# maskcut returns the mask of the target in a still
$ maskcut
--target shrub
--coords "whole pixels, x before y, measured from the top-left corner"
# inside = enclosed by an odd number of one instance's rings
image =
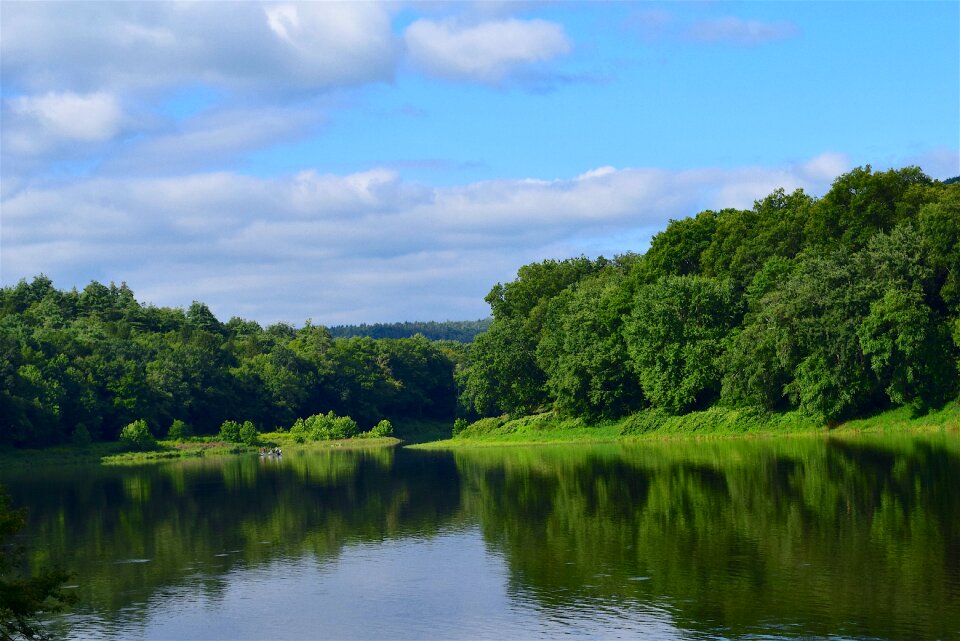
[[[454,422],[452,430],[452,434],[455,436],[459,434],[466,429],[469,425],[469,421],[464,418],[457,418]]]
[[[123,428],[120,434],[120,441],[127,445],[130,449],[142,451],[152,449],[157,445],[154,437],[150,431],[145,420],[139,419],[129,424]]]
[[[293,437],[294,441],[301,444],[307,440],[308,434],[307,426],[302,418],[298,418],[290,429],[290,433]]]
[[[227,420],[222,423],[218,436],[221,440],[229,442],[237,443],[241,442],[240,432],[241,426],[238,422],[231,420]]]
[[[175,418],[168,429],[167,438],[171,440],[182,440],[192,436],[192,431],[188,425],[183,421]]]
[[[257,443],[258,439],[258,433],[254,424],[249,421],[245,421],[239,430],[239,441],[247,445],[253,445]]]
[[[89,445],[92,441],[92,438],[85,424],[80,423],[76,425],[71,436],[71,442],[75,445],[82,447]]]
[[[393,435],[393,427],[390,421],[386,419],[383,419],[375,426],[370,430],[369,434],[373,437],[387,437]]]
[[[308,439],[313,440],[329,440],[350,438],[358,434],[357,422],[348,416],[337,416],[332,410],[326,414],[317,414],[304,419],[298,419],[290,429],[296,442],[301,443]]]

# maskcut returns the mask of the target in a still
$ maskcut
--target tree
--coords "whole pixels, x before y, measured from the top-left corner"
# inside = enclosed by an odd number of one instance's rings
[[[632,313],[624,328],[627,348],[644,394],[653,405],[673,413],[680,413],[707,406],[718,398],[720,390],[721,358],[726,338],[739,319],[739,307],[729,283],[698,276],[670,276],[640,288],[634,296]]]
[[[46,639],[48,636],[38,619],[44,615],[60,611],[73,602],[72,598],[62,591],[62,585],[71,576],[64,571],[48,568],[31,577],[18,576],[13,571],[22,550],[11,546],[10,539],[25,526],[26,514],[24,510],[11,510],[9,496],[4,488],[0,486],[0,639]]]
[[[611,267],[577,284],[576,288],[566,290],[552,300],[537,349],[537,360],[547,376],[546,386],[554,400],[555,407],[561,414],[595,419],[621,416],[642,407],[644,400],[638,379],[630,363],[622,330],[624,317],[630,312],[631,298],[621,269]]]
[[[914,290],[892,288],[871,305],[870,312],[857,329],[862,349],[891,401],[898,405],[910,405],[918,412],[940,405],[947,400],[952,391],[956,375],[948,358],[943,357],[953,351],[946,325],[937,322],[933,311],[924,302],[920,293]]]
[[[129,448],[142,451],[152,449],[156,446],[156,441],[149,429],[145,420],[139,419],[123,427],[120,436],[120,441],[126,444]]]

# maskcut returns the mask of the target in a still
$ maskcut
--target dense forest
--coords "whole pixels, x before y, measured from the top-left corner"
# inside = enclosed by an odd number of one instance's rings
[[[204,304],[195,301],[187,310],[139,304],[128,286],[92,282],[81,291],[60,291],[44,276],[0,290],[0,445],[27,446],[87,440],[115,440],[124,426],[143,418],[155,436],[165,436],[175,420],[196,435],[214,434],[224,421],[252,421],[260,431],[289,427],[296,419],[329,412],[353,417],[365,430],[382,419],[453,420],[456,402],[453,373],[461,344],[432,342],[421,336],[396,340],[364,338],[334,339],[325,328],[308,324],[300,329],[281,323],[266,327],[236,317],[223,324]]]
[[[914,167],[877,173],[868,166],[838,177],[823,198],[777,190],[747,210],[704,211],[693,217],[674,221],[652,239],[648,252],[613,258],[554,260],[523,266],[514,281],[495,286],[487,297],[494,318],[490,329],[476,338],[464,367],[458,371],[461,410],[474,416],[518,415],[549,411],[590,420],[614,418],[644,410],[676,415],[717,406],[757,408],[768,411],[798,410],[827,424],[897,406],[910,406],[918,413],[957,398],[960,356],[960,184],[935,182]]]
[[[261,325],[235,317],[223,323],[200,301],[185,310],[140,304],[126,285],[91,283],[81,291],[60,291],[44,275],[0,290],[0,445],[45,445],[89,438],[113,441],[127,424],[142,418],[158,437],[181,420],[196,434],[212,434],[226,420],[252,421],[260,431],[289,426],[298,418],[329,412],[351,416],[365,429],[383,418],[445,420],[551,412],[595,421],[647,410],[675,415],[716,406],[748,407],[771,411],[799,410],[827,424],[905,404],[920,413],[956,398],[960,384],[960,183],[935,182],[915,167],[876,173],[868,166],[840,176],[823,198],[777,190],[747,210],[706,211],[671,223],[653,238],[647,253],[592,259],[550,260],[521,267],[515,281],[496,285],[487,297],[494,319],[472,344],[428,340],[422,333],[409,338],[334,337],[324,326]],[[435,325],[470,332],[485,322]],[[385,334],[391,326],[367,326]]]
[[[409,338],[420,334],[429,340],[440,341],[453,341],[463,343],[471,343],[476,335],[488,329],[491,322],[490,318],[473,321],[467,321],[380,323],[368,324],[331,326],[327,328],[332,337],[336,338],[369,337],[377,339],[386,338],[390,339]]]

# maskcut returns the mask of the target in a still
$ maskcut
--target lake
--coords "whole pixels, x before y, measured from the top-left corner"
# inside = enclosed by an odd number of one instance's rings
[[[58,563],[73,571],[78,605],[50,626],[71,639],[451,639],[553,638],[707,639],[960,639],[960,437],[955,433],[907,437],[812,438],[655,442],[629,445],[509,447],[440,452],[401,449],[329,450],[265,460],[255,456],[131,467],[62,467],[0,472],[15,504],[31,510],[24,539],[31,563]]]

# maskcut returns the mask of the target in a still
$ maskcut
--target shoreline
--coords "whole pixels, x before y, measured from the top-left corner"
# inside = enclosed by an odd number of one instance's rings
[[[67,445],[45,448],[0,450],[0,469],[11,470],[36,465],[140,465],[187,459],[255,455],[260,447],[278,445],[289,455],[334,449],[362,449],[400,446],[411,449],[442,450],[514,446],[537,446],[567,444],[642,443],[652,441],[750,439],[809,437],[843,438],[869,434],[909,434],[943,432],[960,432],[960,402],[954,401],[939,409],[915,418],[906,406],[884,411],[870,417],[850,420],[833,427],[824,426],[796,412],[768,414],[747,410],[713,408],[680,416],[671,416],[647,410],[619,419],[590,424],[583,419],[564,418],[548,413],[515,418],[503,417],[480,419],[452,438],[416,443],[393,437],[327,440],[296,443],[286,432],[261,433],[262,442],[251,446],[221,441],[211,437],[177,441],[159,440],[157,450],[125,451],[119,442],[99,442],[84,446]]]
[[[913,417],[909,408],[902,407],[884,411],[869,417],[846,421],[836,426],[828,427],[798,413],[764,414],[743,410],[713,408],[680,416],[668,416],[648,410],[613,421],[602,421],[591,427],[581,419],[565,419],[549,413],[510,419],[505,417],[478,420],[453,438],[406,446],[415,449],[431,450],[585,443],[639,443],[651,441],[741,439],[800,437],[819,437],[840,438],[871,434],[903,434],[945,432],[960,432],[960,403],[955,402],[921,416]]]
[[[0,470],[14,470],[37,465],[135,465],[161,463],[189,459],[258,455],[259,448],[278,444],[286,453],[295,455],[312,451],[336,449],[363,449],[398,446],[402,441],[394,437],[372,438],[357,438],[323,441],[315,441],[298,444],[283,439],[265,442],[255,445],[246,445],[226,442],[210,437],[179,441],[159,440],[157,449],[142,451],[123,451],[120,442],[98,442],[86,446],[66,445],[47,448],[13,449],[0,450]],[[275,436],[274,432],[264,436]]]

